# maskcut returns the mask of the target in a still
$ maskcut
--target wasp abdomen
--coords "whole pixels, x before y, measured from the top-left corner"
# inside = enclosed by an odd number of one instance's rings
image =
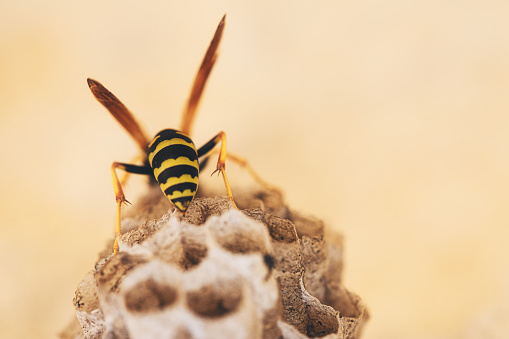
[[[173,129],[165,129],[156,135],[148,147],[148,158],[156,179],[161,189],[168,198],[180,211],[185,212],[197,191],[199,166],[198,157],[195,145],[190,138],[181,132]]]

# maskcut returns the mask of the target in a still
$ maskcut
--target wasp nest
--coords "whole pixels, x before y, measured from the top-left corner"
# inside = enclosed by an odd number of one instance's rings
[[[123,224],[133,228],[123,234],[119,254],[102,259],[78,286],[74,303],[80,326],[71,326],[60,335],[64,338],[299,338],[317,337],[338,338],[359,338],[368,314],[359,297],[346,290],[341,283],[342,257],[342,238],[336,234],[325,232],[322,221],[305,217],[289,210],[276,194],[260,194],[236,198],[241,210],[232,210],[227,198],[197,198],[193,202],[183,219],[177,211],[135,227],[140,212],[158,214],[154,206],[168,206],[159,200],[160,193],[148,196]],[[152,206],[152,210],[147,212],[147,206]]]

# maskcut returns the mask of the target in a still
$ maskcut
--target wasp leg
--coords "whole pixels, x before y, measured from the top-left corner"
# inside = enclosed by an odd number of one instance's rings
[[[113,185],[116,199],[117,206],[116,219],[116,233],[114,245],[114,256],[118,253],[119,246],[118,244],[118,240],[121,235],[121,209],[122,203],[130,204],[126,199],[122,187],[121,182],[118,177],[116,171],[117,168],[129,173],[142,174],[148,175],[152,173],[150,168],[145,166],[139,166],[127,164],[122,163],[114,162],[111,167]]]
[[[262,179],[260,175],[256,172],[246,159],[239,156],[235,154],[229,152],[226,156],[228,160],[233,162],[247,171],[252,178],[259,184],[266,189],[274,192],[283,197],[283,191],[278,187]],[[212,153],[216,153],[215,149]]]
[[[230,153],[226,155],[228,159],[236,163],[241,167],[245,169],[257,183],[269,190],[274,192],[280,195],[281,196],[283,195],[282,190],[276,186],[271,184],[260,177],[258,174],[252,167],[247,160],[241,157]]]
[[[212,175],[217,172],[221,172],[226,189],[228,197],[234,208],[237,209],[237,207],[234,201],[233,197],[227,176],[225,171],[226,149],[226,134],[222,131],[219,133],[204,145],[197,151],[199,158],[205,155],[211,151],[219,142],[221,142],[221,146],[217,163],[216,170],[212,174]]]
[[[121,177],[120,180],[121,185],[124,186],[126,185],[129,179],[131,173],[133,173],[134,172],[125,171],[124,172]],[[144,157],[141,155],[137,155],[131,159],[130,163],[143,162]],[[127,165],[130,166],[135,166],[133,165]],[[148,173],[146,174],[150,174],[152,173]],[[126,165],[128,164],[123,164]]]

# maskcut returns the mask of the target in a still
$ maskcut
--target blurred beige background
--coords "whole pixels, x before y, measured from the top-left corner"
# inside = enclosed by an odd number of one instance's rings
[[[50,0],[42,2],[5,0],[0,3],[0,249],[0,338],[52,338],[73,316],[72,300],[75,288],[113,233],[115,206],[109,171],[111,161],[128,161],[138,152],[135,144],[89,93],[86,77],[98,79],[124,101],[151,134],[168,127],[176,127],[194,75],[222,13],[228,13],[220,57],[207,88],[194,129],[194,141],[200,145],[220,130],[227,131],[230,151],[245,156],[266,179],[283,187],[291,207],[318,216],[345,235],[346,253],[345,284],[368,304],[372,317],[365,332],[365,338],[489,338],[509,338],[509,112],[509,1],[258,1],[248,4],[237,1],[85,1]],[[248,177],[232,164],[228,168],[234,186]],[[133,180],[125,192],[131,202],[144,189]]]

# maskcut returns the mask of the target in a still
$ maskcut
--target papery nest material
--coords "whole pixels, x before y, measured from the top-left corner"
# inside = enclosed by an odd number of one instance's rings
[[[289,209],[278,194],[264,193],[246,194],[237,198],[240,210],[232,210],[227,197],[199,198],[194,200],[183,219],[179,213],[164,214],[161,219],[139,223],[143,219],[149,219],[168,206],[160,201],[165,197],[151,193],[142,199],[125,222],[131,229],[123,234],[119,254],[101,259],[77,288],[74,304],[81,329],[71,326],[61,334],[62,338],[241,338],[359,338],[363,327],[368,318],[368,312],[358,296],[346,290],[340,281],[343,262],[342,237],[326,228],[320,220],[304,216]]]

